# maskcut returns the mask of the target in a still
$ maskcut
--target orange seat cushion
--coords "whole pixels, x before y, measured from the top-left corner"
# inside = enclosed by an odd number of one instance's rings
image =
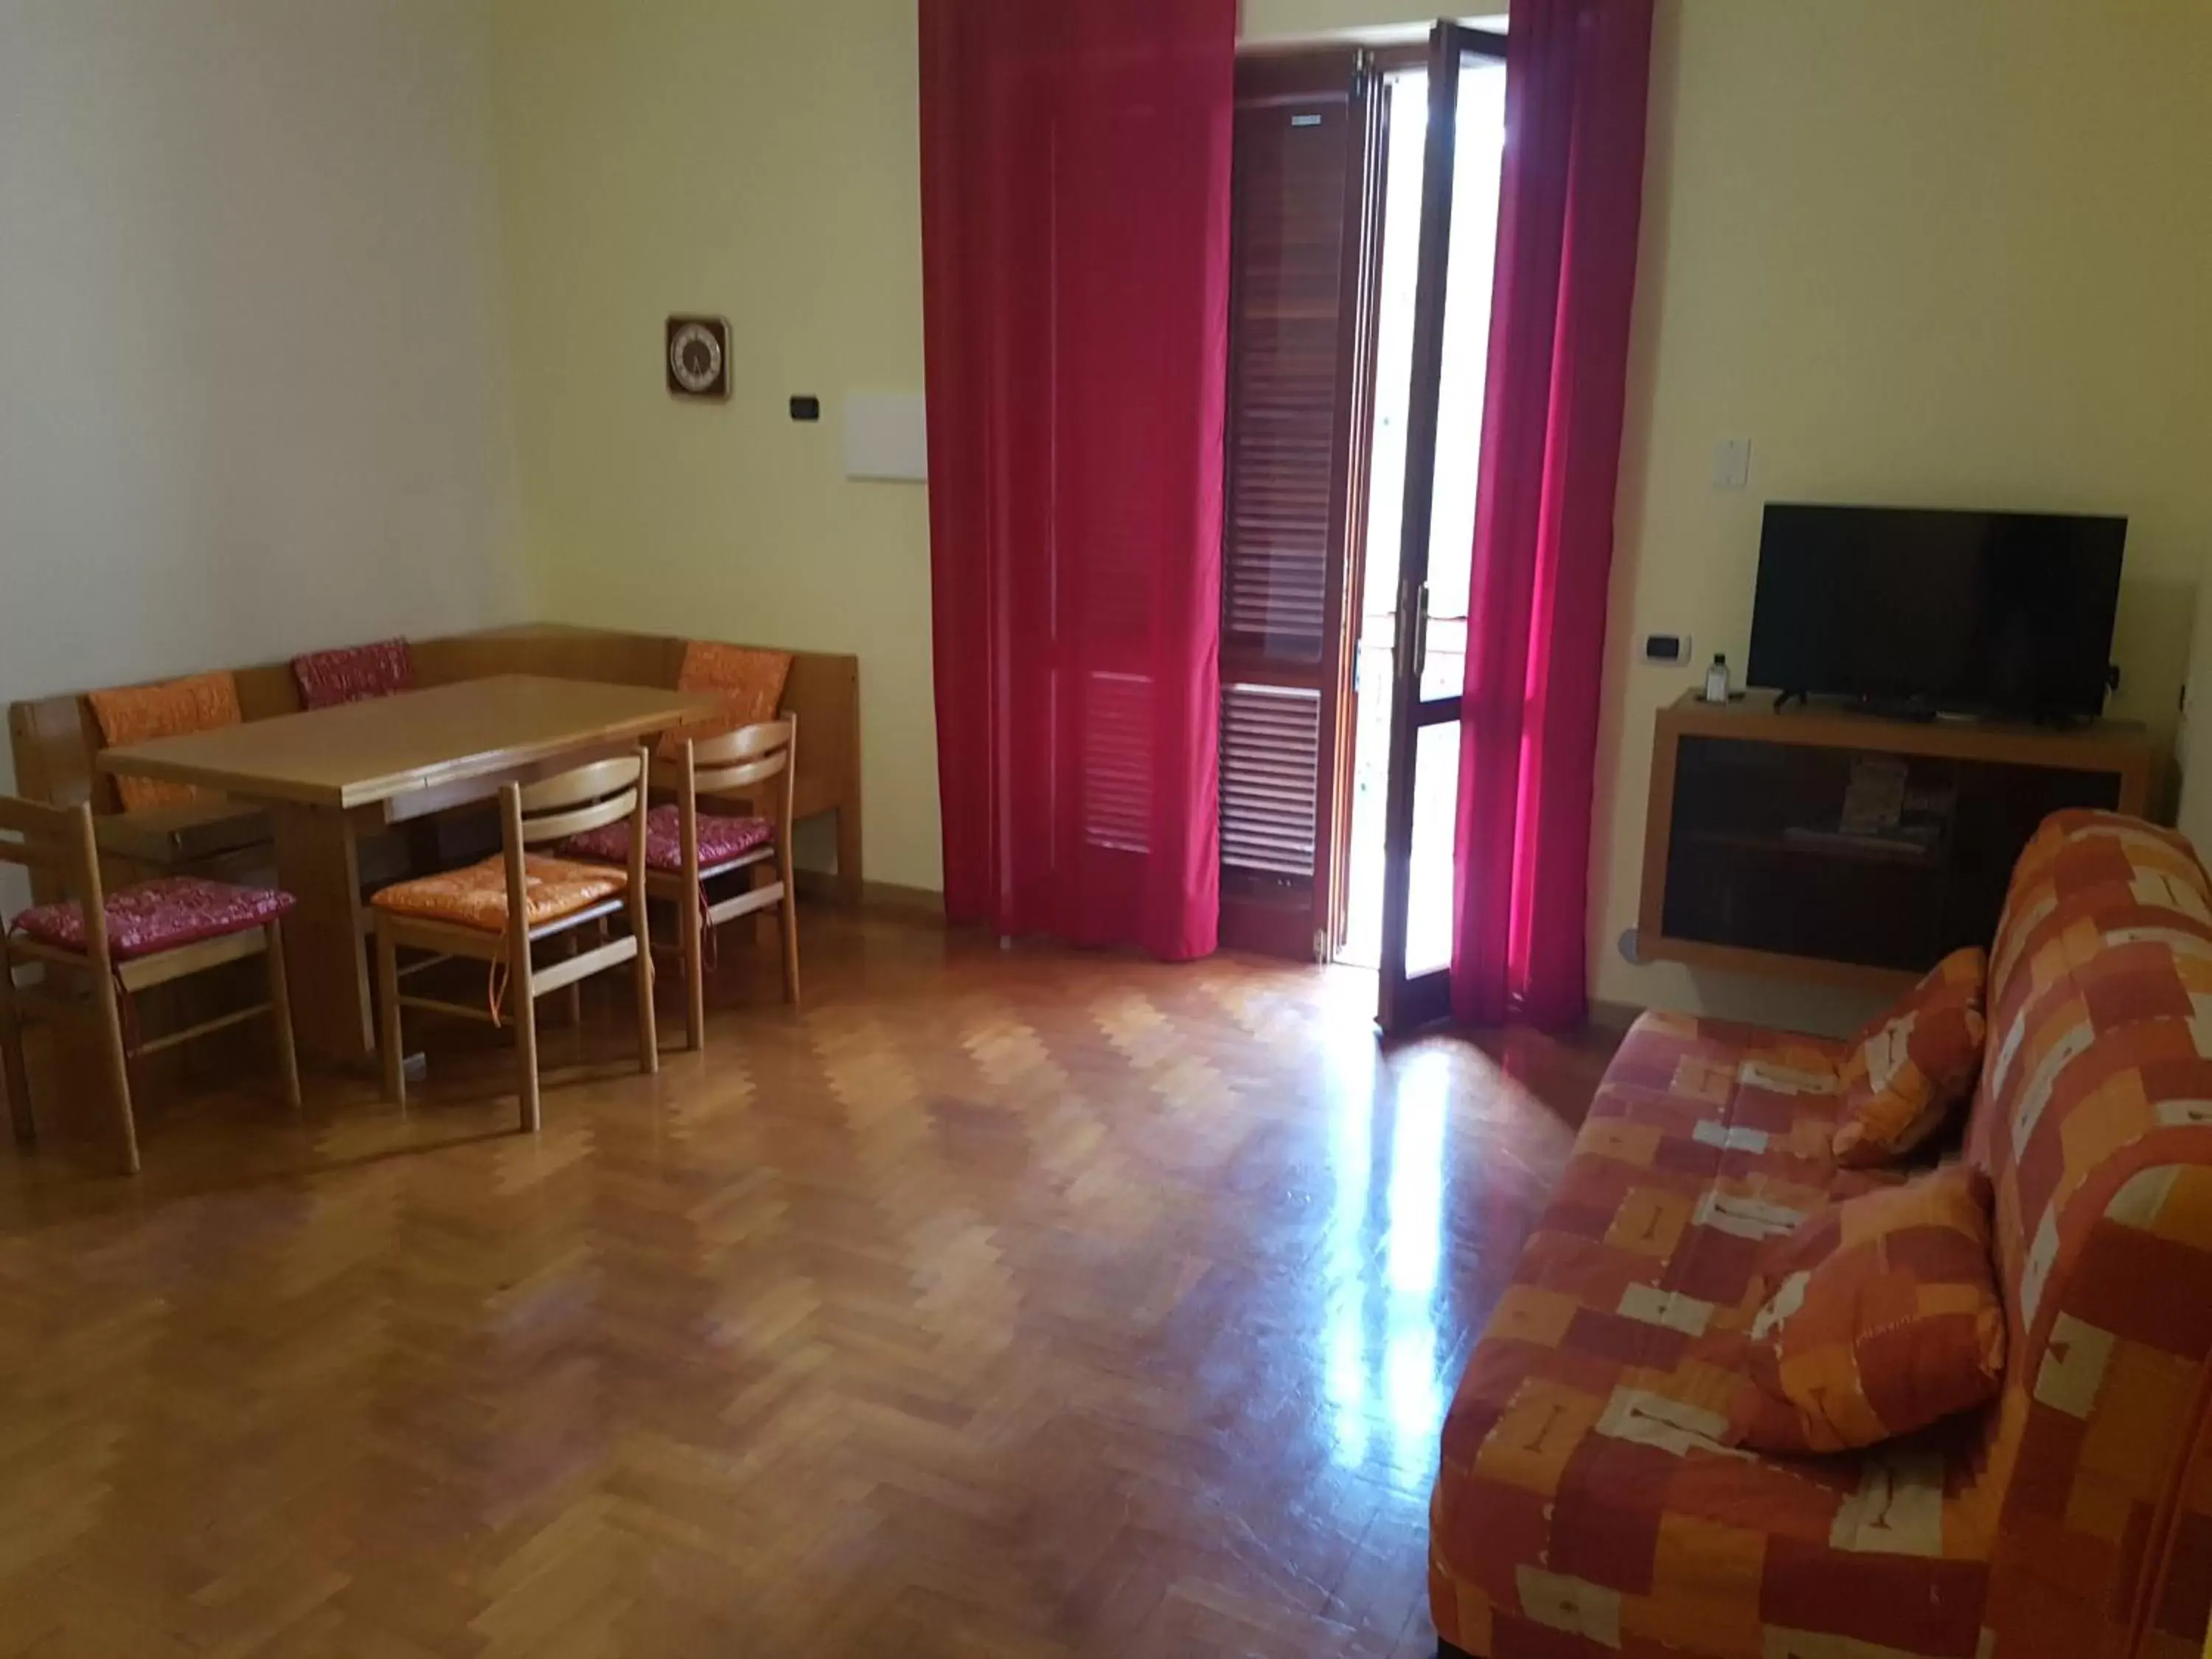
[[[793,660],[792,653],[696,640],[688,641],[676,687],[680,691],[717,693],[723,705],[720,715],[670,732],[662,738],[659,751],[665,759],[678,757],[683,743],[720,735],[776,718]]]
[[[1764,1304],[1749,1328],[1741,1390],[1731,1407],[1729,1443],[1775,1452],[1835,1452],[1876,1445],[1992,1401],[2002,1382],[2007,1321],[1996,1289],[1991,1253],[1990,1180],[1981,1170],[1962,1164],[1945,1166],[1900,1187],[1862,1194],[1817,1214],[1771,1249],[1762,1270]]]
[[[106,746],[113,748],[239,724],[242,719],[234,674],[223,671],[184,678],[155,685],[106,690],[88,694]],[[118,775],[114,781],[125,810],[134,811],[189,802],[208,793],[185,784]]]
[[[1845,1167],[1865,1167],[1894,1161],[1923,1145],[1972,1094],[1980,1071],[1985,1031],[1984,1001],[1989,958],[1984,950],[1968,947],[1947,957],[1900,1003],[1864,1027],[1838,1070],[1843,1097],[1833,1146],[1835,1160]]]
[[[398,915],[447,922],[489,933],[504,933],[510,923],[505,858],[498,854],[474,865],[381,889],[370,900],[374,908]],[[525,856],[526,925],[533,929],[568,917],[624,892],[629,882],[626,870],[532,854]]]

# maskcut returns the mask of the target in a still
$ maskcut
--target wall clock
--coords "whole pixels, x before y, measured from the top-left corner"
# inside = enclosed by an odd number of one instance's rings
[[[664,361],[667,389],[672,395],[685,400],[727,401],[731,395],[728,320],[719,317],[674,315],[667,319]]]

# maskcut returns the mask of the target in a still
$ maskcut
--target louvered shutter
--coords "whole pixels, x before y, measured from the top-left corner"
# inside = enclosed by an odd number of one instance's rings
[[[1343,607],[1358,489],[1353,458],[1364,303],[1364,211],[1375,148],[1360,53],[1334,49],[1240,63],[1233,188],[1232,283],[1224,551],[1220,787],[1224,944],[1310,957],[1316,932],[1328,927],[1344,670]]]
[[[1222,743],[1221,830],[1224,865],[1243,871],[1271,874],[1310,885],[1316,871],[1317,832],[1314,806],[1319,773],[1322,702],[1318,691],[1294,687],[1232,684],[1224,690]]]

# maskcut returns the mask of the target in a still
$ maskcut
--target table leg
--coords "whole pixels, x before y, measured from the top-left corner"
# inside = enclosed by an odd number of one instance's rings
[[[357,1066],[374,1054],[368,975],[359,920],[359,856],[356,826],[346,811],[288,804],[271,805],[279,884],[297,900],[283,923],[296,1040],[302,1054],[319,1062]]]

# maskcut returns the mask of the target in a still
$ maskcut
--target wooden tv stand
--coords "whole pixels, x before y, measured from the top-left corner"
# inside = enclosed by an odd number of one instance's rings
[[[1776,709],[1774,692],[1754,691],[1723,708],[1688,693],[1657,715],[1638,932],[1643,957],[1767,975],[1780,974],[1884,990],[1908,985],[1952,949],[1990,942],[2015,858],[2043,817],[2063,807],[2092,806],[2146,813],[2157,754],[2144,728],[2134,723],[2102,721],[2069,731],[2007,722],[1904,721],[1816,704]],[[1859,823],[1845,824],[1846,796],[1856,794]]]

